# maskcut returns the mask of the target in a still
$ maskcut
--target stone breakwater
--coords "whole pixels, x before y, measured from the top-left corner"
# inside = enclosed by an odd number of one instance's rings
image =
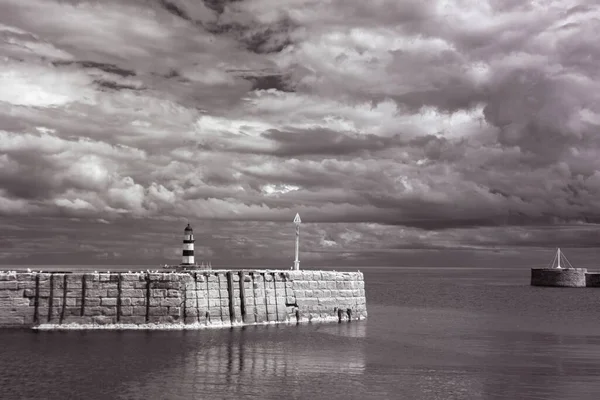
[[[563,269],[551,268],[531,268],[531,286],[562,287],[590,287],[599,286],[596,277],[597,274],[589,273],[586,268],[567,268]]]
[[[212,270],[163,273],[138,272],[130,273],[29,273],[0,270],[0,327],[30,327],[36,329],[193,329],[255,324],[348,321],[366,319],[367,313],[363,273],[357,272],[255,270]]]

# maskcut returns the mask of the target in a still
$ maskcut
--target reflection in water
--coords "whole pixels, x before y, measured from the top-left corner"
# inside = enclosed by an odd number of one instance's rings
[[[187,351],[169,355],[174,359],[167,366],[152,371],[151,375],[123,385],[126,391],[121,398],[140,398],[157,399],[158,393],[169,393],[170,398],[192,398],[194,393],[202,393],[208,398],[240,397],[269,398],[280,398],[282,387],[289,387],[291,398],[298,398],[308,394],[322,386],[334,387],[339,386],[340,394],[357,385],[349,381],[352,376],[364,374],[365,368],[364,344],[355,339],[366,335],[366,322],[286,327],[272,326],[251,326],[218,331],[184,332],[174,340],[184,341],[189,345],[184,347]],[[306,388],[300,383],[311,382]],[[332,335],[338,337],[331,340]]]

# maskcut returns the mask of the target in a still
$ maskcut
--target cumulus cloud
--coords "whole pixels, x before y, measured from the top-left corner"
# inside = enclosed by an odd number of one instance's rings
[[[14,235],[2,240],[1,262],[27,262],[26,249],[17,245],[26,227],[47,234],[36,238],[38,251],[74,261],[132,262],[124,242],[136,243],[144,260],[177,259],[180,225],[187,220],[209,232],[201,248],[204,255],[230,263],[239,258],[258,264],[287,262],[293,250],[289,223],[297,211],[302,214],[305,256],[312,263],[374,263],[392,259],[408,249],[433,250],[543,247],[559,244],[587,247],[595,244],[600,194],[599,83],[596,69],[600,56],[594,37],[600,9],[594,2],[440,1],[354,1],[274,0],[36,1],[4,0],[0,6],[0,214]],[[86,232],[79,247],[69,241],[75,230]],[[134,226],[148,230],[143,238],[133,238]],[[45,224],[63,228],[55,237]],[[145,246],[145,239],[161,244]]]

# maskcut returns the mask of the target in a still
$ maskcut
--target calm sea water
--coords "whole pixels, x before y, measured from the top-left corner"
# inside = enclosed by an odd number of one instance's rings
[[[598,399],[600,391],[600,290],[529,287],[529,268],[500,269],[440,268],[417,269],[365,268],[369,321],[344,324],[251,327],[217,330],[174,332],[60,332],[0,331],[0,399],[23,399],[315,399]]]

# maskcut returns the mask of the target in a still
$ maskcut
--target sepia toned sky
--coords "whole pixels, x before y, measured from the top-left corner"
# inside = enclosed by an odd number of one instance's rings
[[[452,1],[342,0],[1,0],[0,11],[0,264],[58,263],[111,264],[175,262],[180,258],[183,229],[188,221],[194,226],[198,260],[211,259],[225,264],[290,266],[293,260],[295,212],[302,216],[302,261],[306,264],[398,264],[409,251],[454,249],[487,250],[565,246],[595,247],[600,241],[600,85],[599,6],[590,1],[456,0]]]

